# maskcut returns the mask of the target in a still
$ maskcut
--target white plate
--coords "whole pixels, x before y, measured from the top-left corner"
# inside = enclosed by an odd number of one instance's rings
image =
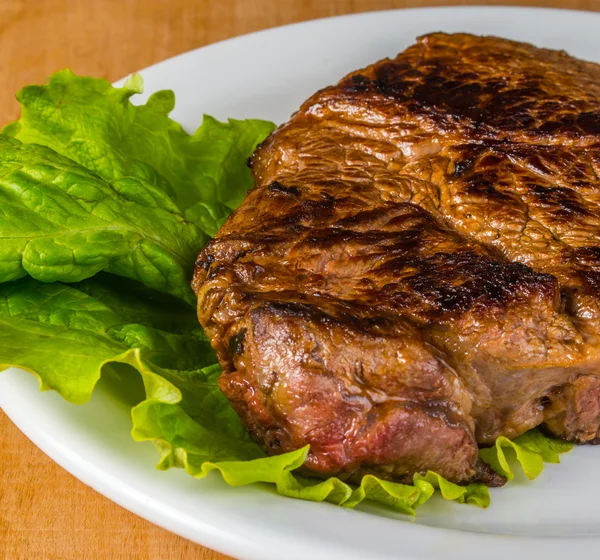
[[[75,476],[122,506],[180,535],[243,560],[333,560],[342,559],[467,560],[523,558],[552,560],[586,554],[596,556],[600,546],[600,448],[579,448],[564,458],[562,465],[550,465],[536,482],[517,481],[500,490],[492,490],[492,506],[487,510],[433,500],[420,509],[417,520],[368,507],[358,511],[278,497],[267,487],[228,488],[216,475],[199,482],[179,471],[159,472],[152,468],[158,457],[150,444],[134,443],[129,436],[130,424],[128,410],[115,402],[106,386],[101,385],[88,406],[71,406],[52,393],[39,393],[34,377],[13,369],[0,375],[0,406],[33,442]],[[451,8],[382,12],[308,22],[242,37],[190,52],[142,71],[148,93],[163,88],[175,89],[178,104],[173,116],[191,130],[199,125],[203,112],[222,118],[260,117],[282,122],[316,89],[334,82],[347,72],[403,50],[417,35],[438,30],[493,34],[564,49],[579,57],[600,61],[600,15],[594,13],[489,7],[485,8]]]

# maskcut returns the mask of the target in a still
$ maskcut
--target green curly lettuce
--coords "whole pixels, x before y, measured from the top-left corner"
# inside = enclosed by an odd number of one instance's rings
[[[151,95],[145,104],[134,106],[129,98],[143,91],[143,81],[140,75],[133,75],[122,88],[113,87],[107,80],[76,76],[69,69],[53,74],[47,86],[30,85],[24,88],[17,94],[22,113],[19,120],[5,127],[3,133],[27,143],[42,144],[67,157],[109,182],[133,176],[162,190],[176,202],[185,218],[210,236],[214,235],[228,214],[241,203],[252,184],[252,176],[245,162],[256,147],[274,128],[273,123],[252,119],[222,123],[206,115],[202,124],[192,136],[168,116],[175,106],[174,92],[167,90],[159,91]]]
[[[490,504],[490,497],[488,489],[484,484],[478,483],[471,483],[465,486],[459,486],[450,482],[435,472],[429,471],[424,476],[417,474],[414,475],[414,484],[418,481],[424,481],[430,484],[434,488],[439,490],[443,498],[447,500],[457,501],[459,503],[467,503],[477,505],[483,508],[487,508]]]
[[[194,305],[194,297],[189,286],[193,263],[198,252],[209,239],[200,229],[186,220],[172,199],[162,190],[137,177],[126,177],[108,182],[76,163],[41,145],[27,144],[0,134],[0,282],[11,281],[27,275],[44,282],[77,282],[102,271],[112,272],[141,282],[151,288],[172,294]]]
[[[514,479],[515,475],[509,459],[514,457],[528,479],[533,480],[541,474],[544,462],[549,463],[560,463],[559,455],[569,451],[574,447],[571,443],[547,437],[538,429],[534,429],[512,440],[502,436],[497,439],[494,446],[480,450],[480,457],[498,473],[510,480]]]

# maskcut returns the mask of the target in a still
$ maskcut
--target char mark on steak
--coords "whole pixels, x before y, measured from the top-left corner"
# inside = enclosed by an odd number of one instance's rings
[[[503,481],[478,459],[478,445],[490,445],[500,435],[513,438],[538,425],[565,439],[581,443],[597,441],[600,424],[600,379],[596,374],[599,360],[600,302],[600,67],[556,52],[492,37],[428,34],[393,60],[384,60],[348,76],[311,97],[290,120],[269,137],[251,158],[256,186],[199,257],[193,283],[198,299],[198,317],[218,354],[223,371],[219,384],[253,436],[270,453],[280,453],[311,444],[304,470],[317,476],[337,475],[354,482],[367,472],[399,482],[430,469],[459,484],[479,479],[493,486]]]

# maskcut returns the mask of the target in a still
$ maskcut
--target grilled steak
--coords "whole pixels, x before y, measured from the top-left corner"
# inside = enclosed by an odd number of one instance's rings
[[[224,372],[219,384],[255,439],[274,455],[310,444],[305,470],[320,476],[335,474],[354,482],[367,472],[402,482],[430,468],[458,484],[478,480],[494,485],[504,481],[478,460],[478,445],[491,445],[499,435],[513,438],[538,425],[563,438],[580,443],[597,441],[600,424],[600,343],[600,67],[556,52],[497,38],[439,34],[427,35],[392,61],[387,59],[352,74],[314,95],[256,151],[251,163],[257,185],[198,258],[193,285],[198,297],[198,317],[217,351]]]

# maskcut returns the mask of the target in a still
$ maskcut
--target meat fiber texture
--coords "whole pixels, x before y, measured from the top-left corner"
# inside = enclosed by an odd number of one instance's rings
[[[403,483],[430,469],[458,484],[476,480],[495,486],[503,481],[478,459],[478,447],[490,445],[501,435],[511,439],[539,425],[558,437],[578,443],[596,443],[600,436],[600,381],[598,376],[600,321],[600,67],[558,52],[493,37],[437,33],[422,37],[394,60],[387,59],[346,76],[336,85],[318,92],[260,146],[251,161],[256,186],[198,258],[193,285],[198,297],[198,317],[218,354],[223,371],[219,384],[253,437],[272,455],[311,444],[304,471],[317,476],[336,475],[353,482],[368,473]]]

